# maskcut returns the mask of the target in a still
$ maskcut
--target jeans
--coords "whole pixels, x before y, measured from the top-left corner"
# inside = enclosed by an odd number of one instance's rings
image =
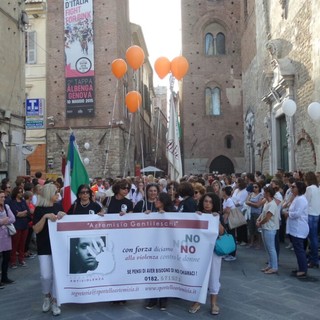
[[[304,241],[305,239],[292,236],[293,235],[290,235],[291,243],[292,243],[297,260],[299,272],[303,272],[307,273],[307,270],[308,266],[307,265],[307,261],[306,252],[304,248]]]
[[[309,257],[310,255],[310,262],[317,265],[319,264],[318,253],[318,228],[319,216],[316,216],[308,215],[309,232],[310,250]]]
[[[267,251],[269,257],[269,261],[268,264],[270,268],[274,270],[278,270],[278,261],[277,254],[275,246],[275,238],[277,230],[270,230],[262,229],[262,236],[266,251]]]

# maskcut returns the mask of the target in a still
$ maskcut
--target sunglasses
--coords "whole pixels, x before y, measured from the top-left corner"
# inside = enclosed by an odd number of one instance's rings
[[[120,187],[120,189],[125,190],[130,190],[130,187]]]
[[[80,194],[89,194],[91,193],[87,190],[85,191],[81,191]]]

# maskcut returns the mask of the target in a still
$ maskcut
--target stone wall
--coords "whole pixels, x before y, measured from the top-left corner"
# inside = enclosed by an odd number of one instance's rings
[[[266,49],[265,43],[270,40],[281,39],[281,58],[288,58],[294,69],[294,75],[292,97],[297,105],[297,110],[293,118],[293,132],[295,169],[306,171],[311,170],[319,170],[319,164],[317,160],[319,156],[319,147],[318,130],[308,115],[307,110],[309,104],[320,98],[315,84],[319,82],[319,62],[319,50],[314,47],[319,44],[317,32],[319,25],[316,18],[320,12],[319,2],[315,1],[286,1],[287,5],[283,10],[278,0],[255,1],[255,19],[256,23],[244,24],[242,43],[242,57],[251,57],[251,61],[247,61],[243,66],[243,99],[245,112],[251,108],[255,116],[255,148],[258,149],[257,144],[262,145],[270,141],[270,125],[268,128],[266,117],[270,116],[270,105],[261,101],[262,97],[270,92],[270,88],[277,83],[276,75],[272,73],[271,62],[272,58]],[[255,159],[255,166],[257,171],[262,164],[261,172],[270,172],[270,164],[265,153],[263,159],[257,155]],[[303,130],[309,135],[311,142],[315,145],[315,150],[303,142],[298,145],[299,136]],[[256,45],[255,49],[250,47],[248,38],[255,34],[257,35],[256,42],[253,38],[252,45]],[[289,94],[288,87],[281,97],[281,100]],[[278,142],[279,137],[277,132],[274,143]],[[253,58],[252,54],[253,51],[257,52]],[[279,115],[283,112],[280,107]],[[249,155],[246,154],[246,161]],[[248,160],[246,166],[248,169]]]

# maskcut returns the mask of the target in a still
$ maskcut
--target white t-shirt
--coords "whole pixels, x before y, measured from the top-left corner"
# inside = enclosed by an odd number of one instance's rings
[[[320,188],[315,185],[311,185],[306,188],[306,191],[305,196],[308,202],[308,214],[314,216],[319,216],[320,214]]]
[[[275,201],[273,200],[269,202],[266,202],[263,208],[263,210],[261,216],[263,220],[269,211],[272,215],[268,222],[265,223],[261,225],[261,228],[267,230],[278,230],[279,228],[279,210],[277,205]]]
[[[226,198],[228,199],[224,199],[223,204],[223,210],[227,208],[234,209],[235,207],[235,205],[232,199],[230,198]]]

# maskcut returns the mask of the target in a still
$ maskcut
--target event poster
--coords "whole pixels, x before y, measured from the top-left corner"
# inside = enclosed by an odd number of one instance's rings
[[[108,214],[103,217],[96,215],[75,215],[65,216],[56,222],[49,222],[50,235],[57,289],[58,303],[83,303],[164,297],[176,297],[191,301],[198,301],[202,303],[206,302],[209,273],[215,241],[218,234],[219,218],[208,214],[199,215],[195,213],[152,213],[148,215],[141,213],[132,213],[122,216],[115,214]]]
[[[65,67],[66,89],[66,113],[67,117],[73,117],[94,116],[94,105],[95,101],[94,94],[94,48],[93,25],[93,0],[64,0],[64,27],[65,33],[64,37],[65,49]]]

